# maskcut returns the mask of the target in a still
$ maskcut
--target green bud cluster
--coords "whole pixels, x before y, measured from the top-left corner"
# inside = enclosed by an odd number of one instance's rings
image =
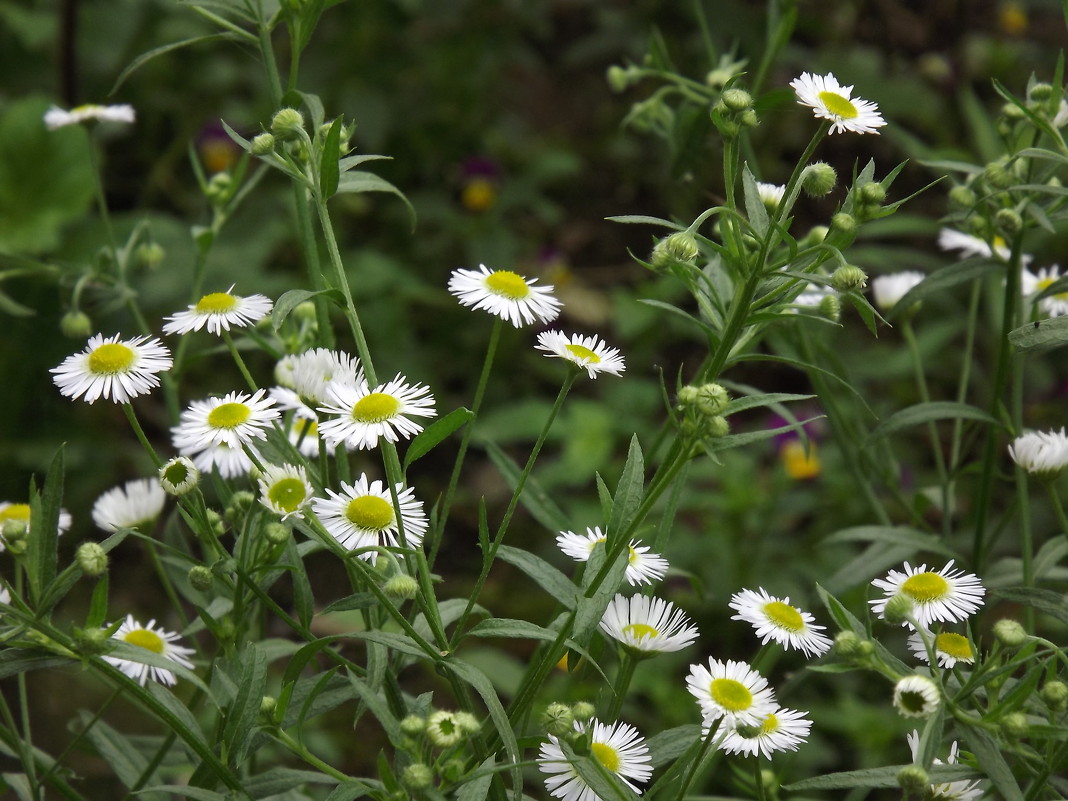
[[[753,107],[753,99],[749,92],[737,87],[731,87],[723,90],[719,100],[712,108],[712,117],[721,135],[728,139],[736,137],[743,129],[756,127],[759,123],[759,118]]]
[[[608,68],[606,75],[606,79],[610,89],[614,92],[621,93],[639,81],[642,77],[644,73],[641,67],[634,65],[630,65],[626,67],[622,67],[618,65],[613,65]]]
[[[239,526],[242,522],[255,501],[256,497],[251,491],[244,490],[233,493],[224,513],[225,519],[235,527]]]
[[[975,207],[977,201],[977,197],[974,191],[969,187],[962,185],[957,185],[949,192],[948,197],[951,209],[955,211],[968,211]]]
[[[688,231],[681,231],[672,234],[658,241],[654,247],[649,260],[655,269],[666,269],[676,262],[693,263],[700,254],[698,243],[696,237]]]
[[[304,119],[300,112],[292,108],[284,108],[276,112],[270,124],[271,133],[281,141],[288,142],[302,138],[301,134],[304,132]]]
[[[886,603],[883,614],[884,619],[891,625],[900,625],[906,622],[908,618],[912,613],[915,605],[913,600],[907,596],[902,594],[897,594]]]

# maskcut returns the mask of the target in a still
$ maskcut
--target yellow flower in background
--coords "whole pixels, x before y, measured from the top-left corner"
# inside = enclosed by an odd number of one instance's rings
[[[804,442],[798,438],[792,438],[783,442],[779,449],[779,455],[784,468],[789,476],[796,480],[807,480],[819,476],[822,470],[822,464],[818,456],[816,443],[810,439],[807,448]]]

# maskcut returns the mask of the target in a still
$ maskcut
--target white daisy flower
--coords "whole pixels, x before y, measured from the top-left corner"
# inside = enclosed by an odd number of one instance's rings
[[[161,627],[155,627],[155,619],[151,620],[143,627],[132,615],[129,614],[111,638],[141,647],[166,658],[186,668],[193,668],[193,663],[187,658],[195,650],[175,644],[180,636],[174,632],[168,632]],[[104,654],[103,659],[120,670],[129,677],[137,680],[143,687],[149,679],[169,686],[176,684],[175,674],[169,670]]]
[[[789,604],[789,597],[780,599],[768,594],[762,587],[758,592],[746,589],[733,595],[728,606],[740,614],[732,616],[732,620],[742,620],[752,624],[763,645],[773,639],[784,647],[803,651],[806,657],[819,656],[829,650],[833,643],[829,638],[820,633],[826,627],[814,625],[812,615]]]
[[[668,562],[658,554],[651,553],[649,547],[641,545],[640,540],[632,540],[629,545],[629,561],[624,576],[631,585],[645,584],[663,578],[669,566]],[[606,536],[599,527],[587,528],[586,536],[569,531],[561,532],[556,539],[557,545],[563,553],[577,561],[588,561],[595,547],[599,544],[606,542]]]
[[[231,479],[249,475],[255,465],[245,449],[252,451],[262,461],[258,451],[252,445],[238,446],[233,446],[225,442],[220,442],[192,455],[193,463],[196,470],[202,473],[210,473],[215,469],[223,479]]]
[[[992,245],[981,238],[948,228],[942,228],[938,237],[938,244],[941,249],[957,251],[963,258],[976,257],[984,257],[989,258],[994,256],[1003,261],[1008,261],[1011,256],[1011,250],[1005,240],[999,236],[995,237]],[[1030,262],[1030,257],[1024,256],[1025,263]]]
[[[918,271],[904,271],[896,273],[874,277],[871,284],[876,307],[884,311],[890,311],[902,298],[907,292],[924,280],[925,274]]]
[[[257,294],[244,297],[232,294],[234,284],[225,292],[216,292],[205,295],[196,303],[188,306],[187,310],[167,317],[162,329],[165,334],[183,334],[199,330],[206,327],[209,333],[219,335],[233,327],[246,327],[258,321],[270,313],[273,307],[272,301],[264,295]]]
[[[614,774],[636,793],[641,792],[634,782],[646,782],[652,776],[652,761],[644,739],[635,728],[624,723],[605,724],[593,718],[585,728],[576,722],[576,730],[589,732],[590,738],[590,755],[609,771]],[[540,746],[538,762],[540,771],[546,775],[545,784],[550,795],[563,801],[600,801],[600,797],[588,786],[565,756],[557,738],[550,734],[547,741]]]
[[[168,371],[172,365],[171,353],[157,339],[141,336],[122,341],[118,333],[106,339],[101,333],[90,338],[83,352],[67,357],[59,366],[50,369],[54,382],[64,396],[74,399],[84,396],[84,400],[91,404],[101,397],[117,403],[127,403],[133,398],[147,393],[160,384],[158,373]]]
[[[260,389],[251,395],[235,391],[221,398],[217,397],[194,401],[181,413],[179,425],[172,428],[172,439],[174,447],[183,455],[192,455],[216,445],[225,444],[234,449],[240,449],[243,444],[251,444],[254,439],[265,439],[267,428],[280,416],[273,399],[264,397],[266,390]]]
[[[1051,122],[1057,129],[1068,125],[1068,100],[1062,98],[1059,103],[1058,110]]]
[[[158,474],[160,485],[168,494],[175,496],[182,496],[193,490],[199,482],[199,471],[192,460],[184,456],[180,456],[171,459],[160,467]]]
[[[327,488],[328,499],[314,498],[312,504],[314,512],[325,529],[342,547],[353,550],[379,546],[401,546],[397,514],[388,490],[380,479],[369,483],[366,475],[361,475],[354,485],[341,484],[342,494]],[[401,523],[403,527],[405,541],[409,547],[419,547],[428,525],[422,502],[415,499],[413,489],[397,484],[396,491]],[[373,551],[356,554],[361,558],[373,562],[377,555]]]
[[[318,432],[318,414],[312,407],[308,406],[296,391],[282,386],[270,388],[269,393],[280,409],[294,412],[286,428],[289,441],[296,447],[303,456],[310,458],[317,458],[319,454],[320,440]],[[334,449],[331,445],[327,451],[332,453]]]
[[[793,304],[796,307],[811,308],[819,308],[826,297],[830,296],[835,294],[832,288],[827,285],[809,282],[803,291],[794,299]]]
[[[629,649],[649,655],[680,650],[693,642],[698,636],[699,632],[686,615],[671,603],[658,598],[641,595],[627,596],[617,594],[607,608],[599,624],[603,631]]]
[[[951,632],[936,633],[927,631],[927,639],[932,642],[932,646],[939,665],[944,668],[952,668],[959,662],[967,664],[973,664],[975,660],[975,651],[970,641],[966,636]],[[917,631],[908,637],[908,647],[917,658],[929,663],[929,657],[923,636]]]
[[[284,520],[293,515],[302,516],[302,510],[311,501],[314,490],[307,478],[305,467],[286,464],[280,466],[271,464],[265,466],[258,479],[261,503]]]
[[[935,712],[941,701],[938,689],[934,682],[925,676],[917,675],[911,675],[899,680],[895,686],[893,697],[893,703],[898,712],[904,717],[919,718],[926,718]]]
[[[5,606],[10,605],[11,597],[10,592],[7,586],[0,581],[0,606]]]
[[[130,104],[108,105],[85,104],[72,109],[68,111],[53,105],[44,115],[44,123],[48,129],[52,130],[89,121],[105,121],[131,123],[135,122],[135,110]]]
[[[388,442],[395,442],[402,438],[408,439],[422,431],[423,426],[410,420],[409,416],[434,417],[434,399],[427,386],[421,384],[409,385],[399,373],[393,380],[372,389],[364,379],[356,386],[333,384],[327,387],[327,397],[323,406],[318,407],[321,413],[339,416],[319,424],[318,433],[326,442],[335,447],[343,441],[348,449],[368,449],[376,447],[380,438]]]
[[[758,196],[765,207],[770,211],[774,211],[782,201],[785,193],[785,185],[781,185],[763,182],[757,182],[756,185]]]
[[[885,579],[875,579],[870,583],[884,591],[884,598],[868,601],[872,606],[872,611],[881,617],[888,601],[899,593],[913,602],[912,615],[919,626],[927,629],[936,621],[950,623],[964,620],[982,607],[985,590],[977,576],[958,570],[952,570],[953,559],[941,571],[927,571],[926,563],[914,569],[905,561],[903,572],[892,569]],[[913,627],[906,620],[902,625]]]
[[[1025,271],[1023,272],[1032,279],[1026,282],[1024,289],[1024,295],[1034,295],[1042,292],[1062,277],[1058,265],[1053,265],[1052,267],[1040,269],[1036,277]],[[1038,302],[1039,309],[1050,318],[1068,315],[1068,292],[1061,292],[1041,298]]]
[[[1052,478],[1059,474],[1068,464],[1068,436],[1063,428],[1058,432],[1029,432],[1017,437],[1009,447],[1009,453],[1014,462],[1029,473],[1044,478]]]
[[[5,551],[5,539],[3,533],[6,528],[10,536],[16,536],[15,532],[21,532],[21,536],[28,536],[30,532],[31,510],[30,503],[14,503],[3,501],[0,504],[0,552]],[[57,534],[61,535],[68,531],[72,522],[71,514],[66,510],[61,509],[58,517]]]
[[[931,801],[972,801],[980,797],[983,793],[979,780],[962,780],[953,782],[931,784]],[[917,760],[920,737],[918,730],[914,730],[906,737],[912,755],[913,763]],[[957,764],[959,755],[957,742],[953,740],[947,760],[947,764]],[[941,760],[936,758],[931,761],[934,766],[942,764]]]
[[[773,713],[777,707],[774,693],[766,680],[746,663],[729,660],[724,663],[710,657],[708,668],[700,664],[691,664],[687,682],[687,690],[697,699],[706,727],[722,717],[726,730],[742,725],[757,726],[762,724],[768,714]]]
[[[733,754],[760,756],[770,759],[772,754],[777,751],[789,750],[796,751],[799,745],[807,740],[812,724],[805,716],[806,713],[784,708],[778,708],[773,712],[767,713],[759,723],[749,726],[739,726],[726,732],[717,745],[718,749]]]
[[[276,364],[275,375],[280,384],[293,390],[302,402],[309,407],[321,404],[327,400],[329,385],[356,386],[364,381],[363,371],[358,358],[342,351],[317,348],[299,354],[286,356]]]
[[[562,303],[552,295],[553,286],[536,286],[537,279],[527,279],[512,271],[492,270],[481,264],[479,270],[459,269],[453,271],[448,284],[448,289],[462,305],[485,310],[508,321],[516,328],[536,322],[547,323],[557,318]]]
[[[141,529],[146,532],[162,511],[166,498],[166,493],[158,481],[145,478],[130,481],[121,486],[115,487],[102,494],[95,502],[92,511],[92,517],[97,527],[107,532],[113,532],[123,528]]]
[[[547,356],[562,358],[586,370],[591,379],[596,378],[598,373],[603,372],[618,376],[625,370],[624,360],[619,354],[619,350],[609,346],[596,335],[590,336],[574,335],[568,336],[559,331],[551,330],[539,334],[537,348],[547,352]]]
[[[851,98],[853,86],[842,86],[832,73],[822,76],[806,72],[789,84],[796,92],[799,104],[812,108],[815,116],[832,122],[830,133],[849,131],[860,133],[879,133],[878,129],[886,124],[875,103],[858,98]]]

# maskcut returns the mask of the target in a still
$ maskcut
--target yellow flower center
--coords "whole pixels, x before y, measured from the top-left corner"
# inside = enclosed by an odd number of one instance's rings
[[[123,637],[124,641],[136,646],[141,647],[158,654],[164,654],[165,643],[162,638],[154,632],[146,629],[136,629],[126,633]]]
[[[902,584],[901,591],[915,601],[923,603],[941,599],[947,595],[950,588],[948,583],[941,575],[931,572],[925,572],[913,575]]]
[[[640,559],[639,555],[635,549],[631,546],[628,546],[629,553],[628,560],[628,564],[633,565]]]
[[[29,522],[31,510],[28,504],[17,503],[19,504],[12,504],[0,511],[0,526],[7,521],[12,521]]]
[[[851,119],[857,117],[859,113],[855,105],[846,98],[839,94],[828,91],[821,91],[818,96],[826,109],[836,116],[843,119]]]
[[[296,511],[305,500],[307,496],[305,484],[297,477],[288,477],[275,482],[269,489],[267,495],[272,504],[288,513]]]
[[[231,402],[219,405],[210,412],[206,420],[210,427],[224,429],[233,429],[246,422],[251,417],[251,411],[248,406],[242,403]]]
[[[88,362],[89,371],[97,375],[112,375],[128,371],[134,360],[135,354],[132,349],[121,343],[106,343],[96,347],[89,356]]]
[[[374,392],[362,398],[353,406],[351,414],[353,420],[364,423],[377,423],[387,420],[396,415],[401,405],[397,399],[389,394]]]
[[[222,314],[233,310],[238,305],[238,299],[228,293],[219,292],[209,294],[202,297],[197,303],[195,307],[195,311],[200,314]]]
[[[759,734],[769,734],[779,730],[779,722],[775,714],[771,713],[768,714],[760,728]]]
[[[955,659],[970,661],[973,659],[973,653],[970,641],[965,636],[954,633],[939,633],[935,639],[935,648],[939,651]]]
[[[622,628],[623,633],[628,634],[639,640],[647,637],[652,638],[659,636],[659,631],[655,628],[649,625],[641,623],[632,623]]]
[[[564,348],[577,358],[585,361],[589,363],[596,364],[601,362],[601,358],[592,350],[581,345],[573,344],[568,344]]]
[[[486,278],[485,283],[487,288],[495,294],[503,296],[512,300],[520,300],[526,298],[530,293],[530,288],[524,279],[513,271],[495,271]]]
[[[801,614],[794,607],[779,601],[773,601],[763,605],[763,611],[771,623],[777,627],[795,633],[803,631],[805,627]]]
[[[598,762],[611,772],[618,773],[620,765],[620,761],[618,753],[613,747],[604,743],[593,742],[590,747],[591,752]]]
[[[749,689],[739,681],[733,679],[717,678],[712,681],[709,688],[711,697],[716,704],[730,712],[738,712],[746,710],[752,705],[753,697]]]
[[[364,530],[381,531],[394,523],[394,511],[392,505],[383,498],[373,495],[364,495],[356,498],[349,502],[345,510],[345,516],[356,527]]]

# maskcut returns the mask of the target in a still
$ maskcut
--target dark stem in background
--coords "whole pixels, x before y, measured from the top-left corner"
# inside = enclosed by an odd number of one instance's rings
[[[57,43],[57,78],[59,93],[67,107],[71,108],[77,105],[78,90],[76,65],[77,23],[77,0],[60,0]]]

